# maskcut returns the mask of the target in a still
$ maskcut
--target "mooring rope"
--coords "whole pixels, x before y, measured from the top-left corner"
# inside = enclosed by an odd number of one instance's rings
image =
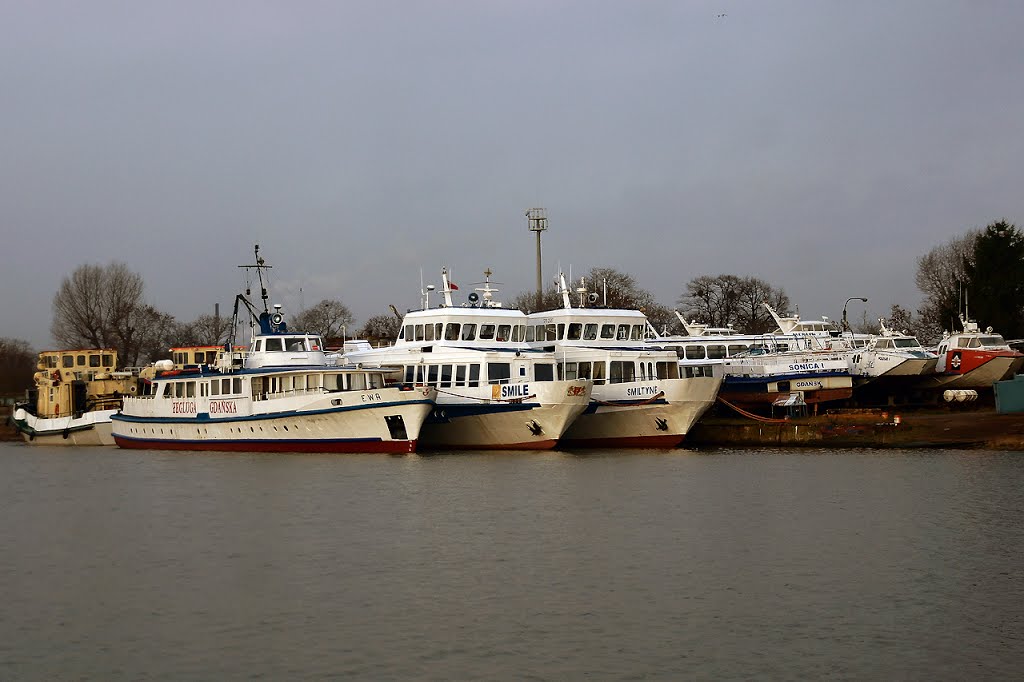
[[[726,400],[719,395],[716,399],[720,402],[734,410],[741,415],[757,421],[768,423],[784,423],[788,420],[784,419],[768,418],[757,415],[742,409]]]

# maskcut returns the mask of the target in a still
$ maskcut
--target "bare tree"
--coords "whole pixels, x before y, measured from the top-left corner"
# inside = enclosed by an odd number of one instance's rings
[[[509,302],[508,306],[521,310],[526,313],[539,312],[551,310],[562,307],[562,300],[555,286],[551,286],[543,291],[542,302],[542,307],[538,309],[536,291],[528,291],[520,293]]]
[[[0,338],[0,395],[7,396],[22,395],[24,391],[32,386],[32,380],[36,367],[36,356],[27,341],[11,338]]]
[[[143,302],[144,283],[140,275],[130,270],[122,263],[114,262],[106,266],[92,265],[79,266],[69,277],[64,278],[53,300],[54,316],[50,330],[56,342],[68,347],[115,348],[122,362],[132,364],[138,360],[141,341],[151,331],[145,327],[151,323],[155,310]]]
[[[175,344],[184,346],[193,345],[198,346],[203,345],[212,346],[224,344],[230,337],[231,329],[231,319],[207,314],[203,314],[191,322],[179,324],[175,333],[176,337]]]
[[[962,291],[966,276],[966,266],[973,256],[974,246],[982,231],[978,229],[972,229],[962,236],[953,239],[933,249],[918,259],[916,276],[915,280],[918,288],[924,295],[924,300],[918,312],[922,325],[933,327],[932,332],[939,332],[943,329],[950,329],[958,318],[962,308]]]
[[[120,357],[125,366],[135,366],[170,357],[169,348],[176,346],[193,345],[179,341],[178,332],[180,326],[172,315],[163,313],[148,305],[144,305],[136,308],[132,315],[132,345],[128,350],[128,354]]]
[[[385,340],[393,343],[397,338],[401,325],[401,321],[397,316],[381,314],[370,317],[356,333],[359,338],[366,339],[371,341],[381,341]]]
[[[343,329],[347,330],[354,320],[352,313],[341,301],[324,299],[312,307],[299,312],[289,326],[292,330],[318,334],[325,339],[343,337]]]
[[[748,333],[763,333],[773,330],[776,326],[773,319],[764,306],[765,302],[777,310],[785,312],[790,306],[789,296],[780,288],[776,288],[760,278],[723,274],[716,276],[698,276],[686,284],[686,291],[679,300],[683,316],[712,326],[721,327],[731,326]]]

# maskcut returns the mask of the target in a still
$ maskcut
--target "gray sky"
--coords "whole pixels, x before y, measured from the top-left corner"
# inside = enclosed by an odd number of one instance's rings
[[[514,0],[271,2],[37,2],[0,0],[0,216],[3,222],[0,270],[5,335],[50,347],[51,300],[61,280],[81,264],[121,261],[144,276],[147,301],[185,321],[231,304],[257,241],[272,270],[272,296],[294,312],[327,297],[343,300],[361,323],[371,315],[417,306],[420,274],[437,284],[439,267],[449,265],[464,294],[490,266],[506,300],[535,285],[534,241],[523,212],[531,206],[547,207],[551,228],[543,236],[545,282],[561,267],[578,275],[598,265],[628,271],[663,304],[674,306],[689,279],[704,274],[755,275],[785,289],[804,317],[839,317],[848,296],[868,296],[870,316],[885,314],[893,302],[916,309],[915,260],[937,244],[1000,218],[1024,224],[1020,163],[1024,159],[1023,2],[707,2]]]

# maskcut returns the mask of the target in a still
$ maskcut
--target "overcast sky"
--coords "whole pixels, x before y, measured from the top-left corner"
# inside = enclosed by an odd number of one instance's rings
[[[44,2],[0,0],[0,281],[4,335],[50,348],[51,300],[63,277],[82,264],[121,261],[144,276],[147,302],[183,320],[229,308],[257,241],[272,266],[272,299],[293,310],[329,297],[347,303],[358,319],[418,305],[420,282],[439,283],[439,267],[449,265],[464,295],[489,266],[506,300],[535,286],[535,242],[523,212],[534,205],[547,208],[550,228],[543,236],[545,282],[561,268],[576,275],[598,265],[629,272],[664,305],[674,306],[689,280],[702,274],[754,275],[785,289],[804,317],[839,317],[848,296],[867,296],[870,316],[884,315],[893,302],[917,309],[916,259],[942,242],[1000,218],[1024,224],[1024,40],[1024,2],[921,2],[778,2],[483,0],[430,1]]]

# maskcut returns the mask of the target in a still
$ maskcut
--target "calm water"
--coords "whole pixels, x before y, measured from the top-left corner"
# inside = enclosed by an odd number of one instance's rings
[[[0,679],[503,679],[1014,679],[1024,674],[1024,454],[971,451],[704,451],[403,456],[297,456],[140,453],[110,449],[62,450],[0,443]]]

